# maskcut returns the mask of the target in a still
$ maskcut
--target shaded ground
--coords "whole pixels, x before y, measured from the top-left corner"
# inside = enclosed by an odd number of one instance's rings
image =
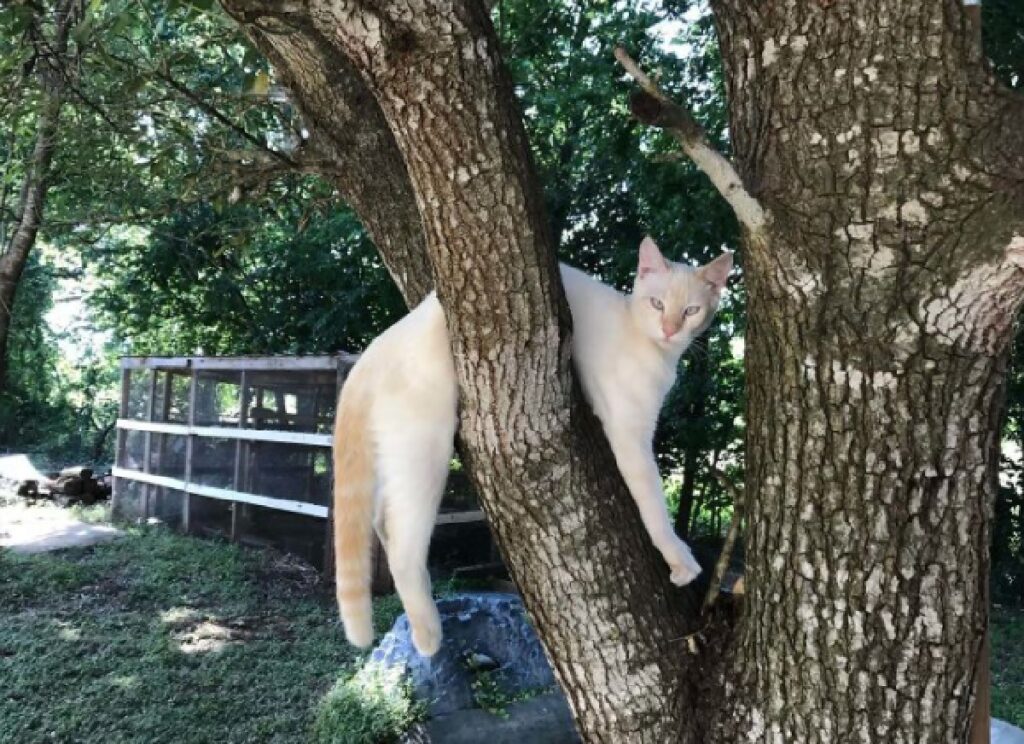
[[[331,597],[308,567],[280,555],[178,536],[160,528],[130,529],[122,539],[94,547],[49,554],[19,556],[0,550],[0,743],[25,744],[40,742],[301,742],[309,740],[321,698],[338,679],[354,670],[355,656],[344,641]],[[382,605],[382,626],[394,620],[394,602]]]

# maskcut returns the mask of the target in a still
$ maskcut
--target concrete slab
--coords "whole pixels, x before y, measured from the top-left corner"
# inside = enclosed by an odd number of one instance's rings
[[[50,504],[32,505],[20,500],[0,504],[0,548],[7,548],[16,553],[37,553],[92,545],[118,537],[122,533],[111,525],[86,523],[74,518],[68,510]]]
[[[508,707],[508,717],[500,717],[479,709],[462,710],[428,720],[424,725],[426,737],[420,739],[431,744],[500,744],[578,744],[580,741],[564,698],[560,693],[550,693]]]
[[[1003,721],[994,718],[991,723],[991,744],[1024,744],[1024,730]]]

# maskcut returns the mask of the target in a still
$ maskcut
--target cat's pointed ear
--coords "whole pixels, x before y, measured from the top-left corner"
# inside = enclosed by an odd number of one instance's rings
[[[721,255],[699,269],[699,275],[705,280],[718,290],[722,290],[726,285],[730,273],[733,267],[733,251],[724,251]]]
[[[652,274],[666,272],[669,270],[669,266],[653,239],[649,235],[642,240],[639,249],[639,257],[637,274],[638,278],[643,278]]]

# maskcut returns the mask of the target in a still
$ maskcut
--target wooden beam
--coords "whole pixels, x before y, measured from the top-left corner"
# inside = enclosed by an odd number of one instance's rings
[[[486,521],[486,518],[482,510],[471,510],[445,513],[439,513],[436,520],[435,525],[441,525],[480,522]]]
[[[192,494],[225,501],[245,503],[272,509],[327,519],[328,511],[326,506],[285,499],[281,499],[216,487],[186,482],[179,479],[116,467],[112,470],[114,476],[162,487],[185,491]]]
[[[127,416],[128,408],[130,401],[130,385],[132,373],[130,369],[122,368],[121,375],[121,390],[119,416],[123,417]],[[115,466],[124,466],[125,462],[127,431],[117,428],[115,434]],[[112,485],[112,512],[117,513],[119,508],[122,494],[118,479],[115,478]]]
[[[332,446],[332,437],[328,434],[321,434],[267,430],[243,429],[236,427],[200,426],[193,425],[142,421],[134,419],[119,419],[117,424],[118,429],[185,435],[189,434],[210,438],[239,439],[251,441],[260,441],[328,447]]]
[[[243,465],[242,458],[248,453],[243,448],[243,442],[240,438],[236,440],[234,466],[232,483],[234,491],[241,491],[243,473],[242,472]],[[247,371],[243,368],[240,374],[239,383],[239,412],[237,428],[243,431],[245,422],[248,403],[247,398]],[[240,514],[241,505],[236,501],[231,504],[230,538],[232,542],[237,542],[239,538],[239,522],[243,515]]]
[[[149,422],[154,422],[155,413],[156,389],[157,389],[156,382],[157,372],[154,370],[150,370],[148,408],[147,418]],[[143,460],[143,468],[145,472],[151,473],[152,459],[151,453],[152,447],[152,430],[146,430],[144,439],[145,441],[145,448]],[[144,493],[143,521],[147,521],[150,515],[150,502],[153,489],[151,485],[145,485]]]
[[[120,358],[120,365],[122,369],[187,369],[191,359],[187,357],[136,357],[126,356]]]
[[[188,425],[188,431],[186,435],[185,467],[184,479],[186,484],[192,482],[192,477],[195,435],[191,431],[194,427],[197,392],[196,375],[194,370],[189,371]],[[191,528],[191,511],[192,505],[190,492],[186,489],[183,496],[183,531],[188,534]]]

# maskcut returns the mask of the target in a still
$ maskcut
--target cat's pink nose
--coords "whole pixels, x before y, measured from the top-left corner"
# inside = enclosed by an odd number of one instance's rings
[[[662,328],[664,336],[666,340],[670,339],[673,336],[681,329],[681,325],[669,324],[662,324]]]

